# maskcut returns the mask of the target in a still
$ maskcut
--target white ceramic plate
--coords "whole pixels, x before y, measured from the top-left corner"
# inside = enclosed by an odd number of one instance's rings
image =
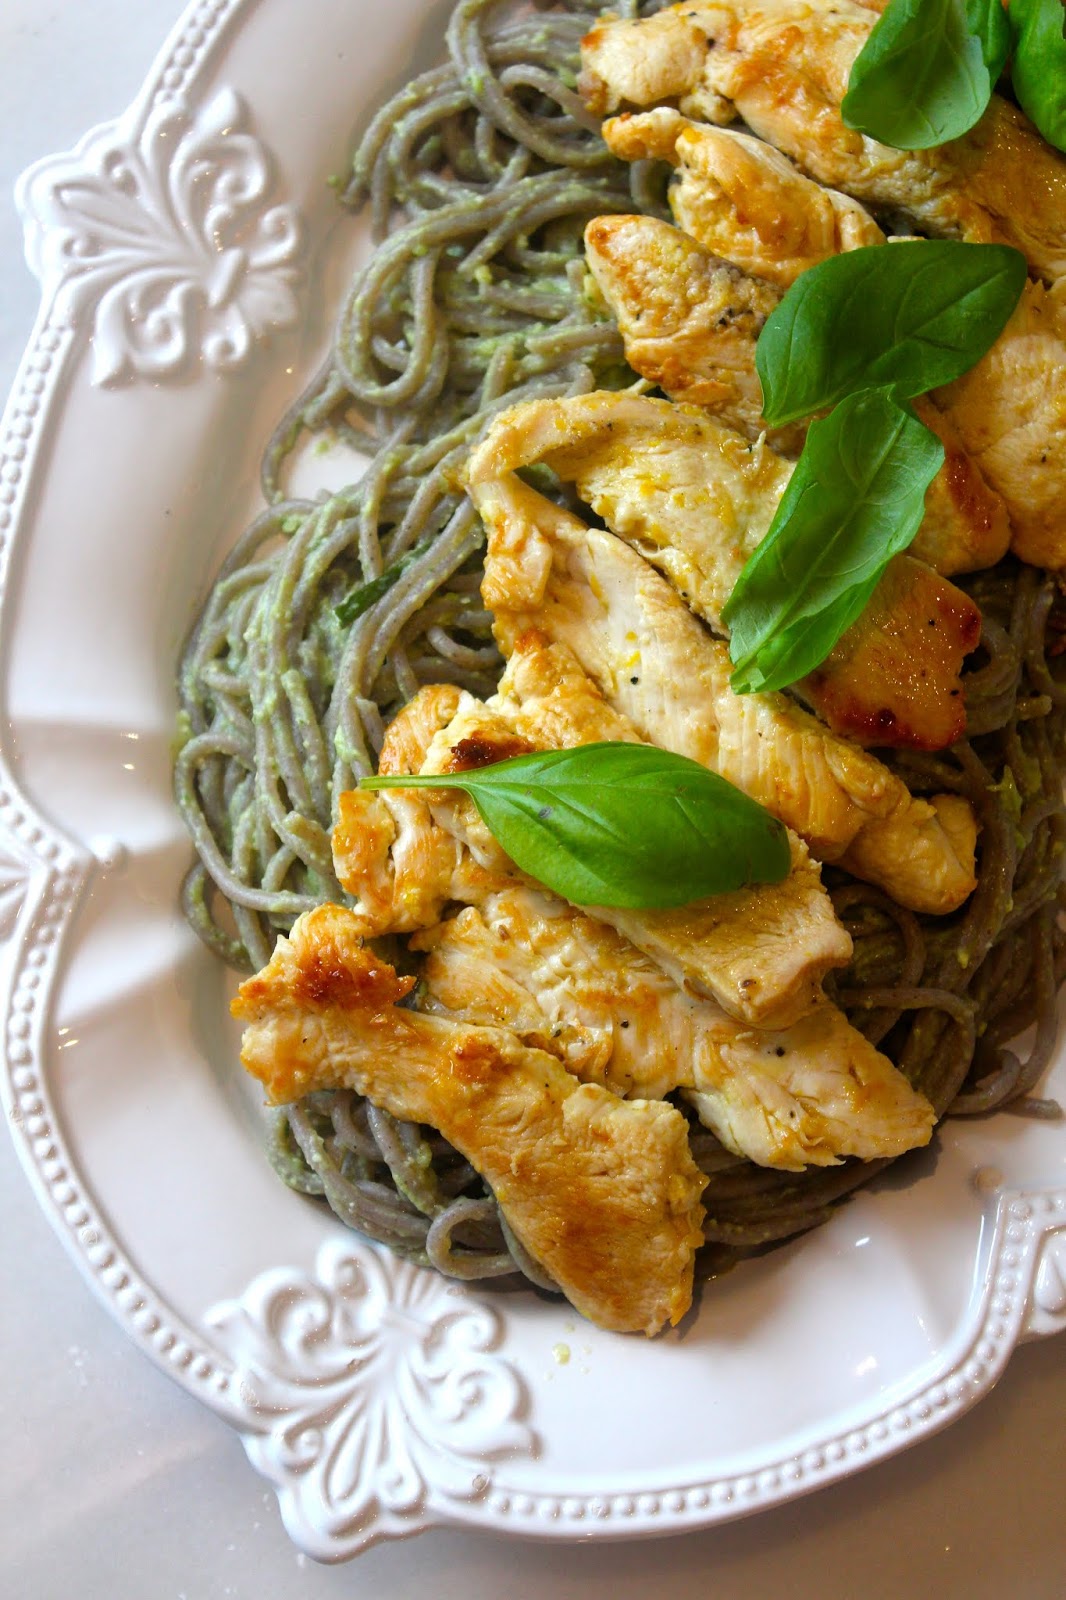
[[[826,1483],[945,1424],[990,1389],[1019,1339],[1066,1325],[1066,1131],[1009,1117],[948,1127],[939,1142],[857,1196],[825,1229],[740,1270],[709,1290],[683,1328],[652,1343],[603,1334],[531,1294],[460,1289],[370,1247],[278,1183],[259,1148],[259,1109],[237,1066],[226,976],[182,924],[176,894],[190,851],[169,794],[174,664],[182,636],[218,560],[257,506],[257,458],[273,423],[320,355],[340,288],[364,243],[358,226],[336,214],[325,177],[341,168],[369,109],[438,51],[448,5],[421,0],[295,8],[285,0],[206,0],[189,8],[131,111],[28,173],[20,189],[30,262],[42,281],[42,310],[0,430],[4,725],[0,745],[0,931],[13,937],[3,1092],[19,1152],[45,1209],[95,1290],[143,1351],[241,1431],[251,1461],[274,1484],[293,1539],[320,1559],[344,1559],[375,1539],[451,1522],[545,1537],[619,1537],[678,1531],[750,1512]],[[1060,1058],[1047,1091],[1066,1096],[1066,1063]]]

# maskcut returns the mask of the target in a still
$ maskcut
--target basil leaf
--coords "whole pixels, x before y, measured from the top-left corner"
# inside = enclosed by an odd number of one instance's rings
[[[986,109],[1010,50],[1010,28],[999,0],[891,0],[852,66],[841,114],[845,125],[890,146],[910,150],[934,147],[959,137],[975,125]]]
[[[823,661],[847,627],[856,620],[891,557],[910,545],[923,519],[925,491],[945,459],[942,443],[886,390],[871,390],[843,400],[828,417],[812,424],[802,454],[768,532],[746,564],[721,615],[731,631],[732,687],[738,693],[779,689],[803,677]]]
[[[1002,332],[1025,286],[1027,269],[1024,257],[1009,246],[920,240],[865,247],[825,260],[800,275],[766,322],[756,346],[756,363],[763,390],[765,420],[772,428],[811,415],[862,389],[889,385],[907,399],[949,382],[970,369]]]
[[[1022,108],[1044,137],[1059,150],[1066,151],[1066,13],[1060,0],[1010,0],[1009,17],[1015,32],[1015,45],[1012,78],[1018,100]]]
[[[965,0],[965,8],[970,29],[980,42],[984,59],[994,88],[1004,71],[1012,49],[1012,33],[1004,0]]]
[[[791,854],[786,829],[762,807],[719,776],[695,762],[645,744],[600,743],[576,748],[523,755],[471,772],[436,775],[380,775],[361,780],[360,788],[457,788],[467,793],[496,839],[519,868],[574,904],[646,909],[676,907],[755,883],[782,881],[790,872]]]
[[[786,687],[800,680],[822,663],[839,638],[856,622],[868,603],[882,576],[882,567],[866,583],[844,589],[836,600],[829,601],[813,618],[805,616],[768,633],[751,659],[731,675],[731,686],[736,693],[767,692]]]

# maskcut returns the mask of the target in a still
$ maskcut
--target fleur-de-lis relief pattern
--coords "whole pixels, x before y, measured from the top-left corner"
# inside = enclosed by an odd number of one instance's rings
[[[301,228],[293,208],[270,201],[274,182],[271,160],[261,144],[247,129],[247,113],[237,94],[224,88],[195,113],[172,101],[153,108],[138,135],[124,132],[121,123],[94,131],[74,153],[40,162],[24,179],[19,202],[27,217],[27,256],[65,315],[92,316],[94,383],[107,384],[136,377],[158,378],[186,371],[198,356],[211,369],[225,371],[240,365],[258,338],[295,320]]]
[[[305,1549],[320,1548],[333,1559],[387,1533],[412,1532],[450,1502],[470,1501],[489,1487],[484,1464],[500,1457],[536,1453],[536,1440],[526,1421],[526,1389],[513,1365],[495,1353],[503,1335],[498,1314],[449,1281],[355,1240],[329,1240],[320,1251],[314,1280],[284,1269],[266,1272],[239,1299],[215,1307],[207,1319],[234,1365],[246,1449],[255,1466],[278,1486],[285,1521]]]

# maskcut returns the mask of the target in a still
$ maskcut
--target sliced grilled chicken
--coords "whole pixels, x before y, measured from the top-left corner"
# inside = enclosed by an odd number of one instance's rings
[[[981,612],[972,599],[925,564],[904,553],[892,559],[858,622],[845,632],[824,662],[803,680],[799,693],[831,727],[865,746],[934,750],[948,747],[966,731],[966,716],[961,674],[964,658],[977,648],[981,634]]]
[[[460,839],[437,822],[422,792],[397,790],[378,793],[352,789],[338,797],[338,818],[332,834],[332,851],[338,880],[354,901],[352,910],[362,937],[372,938],[392,933],[409,933],[435,924],[449,902],[471,903],[514,880],[518,874],[501,852],[490,870],[473,858]]]
[[[818,1001],[825,972],[850,960],[851,940],[837,919],[802,840],[792,839],[793,871],[783,885],[759,885],[671,911],[638,912],[606,907],[595,914],[627,934],[680,983],[714,996],[725,1009],[750,1025],[790,1025]],[[457,791],[391,790],[380,794],[357,791],[340,796],[340,819],[333,836],[334,861],[340,882],[354,900],[359,932],[366,937],[433,926],[449,901],[473,906],[526,879],[503,852],[467,798]],[[630,722],[611,709],[568,651],[529,634],[516,649],[494,701],[487,707],[464,693],[447,728],[433,738],[436,707],[421,703],[438,692],[425,688],[391,724],[379,763],[383,773],[468,770],[536,748],[563,748],[586,742],[639,739]],[[448,840],[449,850],[419,851],[406,838],[390,859],[388,829],[375,829],[373,807],[377,801],[415,795],[423,802],[422,827]],[[420,875],[427,858],[441,865],[436,879]],[[365,830],[376,840],[370,851],[360,843]],[[388,893],[373,893],[376,883],[385,883]]]
[[[837,919],[804,843],[793,836],[791,873],[781,884],[755,885],[670,910],[632,910],[614,907],[587,907],[591,915],[615,928],[652,959],[680,985],[713,998],[733,1016],[754,1026],[787,1026],[818,1003],[825,973],[850,959],[851,941]],[[517,733],[529,748],[563,748],[610,739],[638,737],[630,723],[608,707],[568,650],[549,647],[533,630],[517,642],[498,694],[487,706],[467,695],[454,720],[435,737],[427,752],[422,773],[468,771],[512,754]],[[471,803],[455,791],[442,791],[433,801],[434,820],[462,841],[479,867],[497,877],[510,864]]]
[[[607,216],[594,219],[585,230],[586,259],[602,296],[617,319],[631,367],[677,400],[698,403],[753,442],[765,431],[760,383],[755,368],[755,345],[765,320],[778,302],[778,292],[706,251],[686,234],[657,219],[643,216]],[[940,436],[945,448],[945,463],[927,493],[925,517],[910,553],[946,576],[992,565],[1007,551],[1012,529],[1005,502],[989,485],[977,463],[965,451],[951,416],[926,396],[915,404],[920,417]],[[807,429],[805,422],[767,433],[774,450],[786,455],[798,454]],[[1014,391],[1003,385],[1004,397],[1014,404]],[[798,183],[821,193],[807,178]]]
[[[1019,498],[1007,495],[1002,482],[985,469],[979,453],[964,436],[944,398],[946,391],[935,391],[911,402],[919,419],[939,437],[945,449],[945,462],[926,493],[924,519],[909,553],[945,576],[980,570],[993,565],[1004,556],[1015,537]]]
[[[618,323],[630,367],[676,400],[704,406],[725,423],[753,441],[767,431],[762,414],[762,391],[755,365],[755,348],[759,333],[781,297],[776,289],[711,254],[683,231],[655,218],[637,215],[596,217],[585,231],[586,260],[602,298]],[[794,424],[767,434],[773,447],[785,455],[798,455],[806,433],[806,424]]]
[[[526,1043],[558,1056],[573,1074],[623,1095],[658,1099],[679,1088],[688,1090],[700,1117],[729,1149],[762,1165],[791,1170],[836,1164],[844,1155],[869,1160],[897,1154],[928,1142],[934,1121],[932,1106],[826,1000],[788,1031],[745,1029],[711,1002],[683,992],[656,965],[610,928],[533,889],[518,888],[499,894],[414,938],[412,946],[429,954],[423,973],[431,1001],[465,1022],[489,1027],[505,1023]]]
[[[957,796],[938,796],[935,804],[912,797],[904,784],[876,759],[838,737],[781,695],[734,695],[729,684],[731,668],[725,643],[711,637],[670,585],[639,555],[611,533],[592,529],[530,488],[508,470],[506,412],[470,458],[467,484],[489,531],[483,597],[496,618],[496,637],[506,655],[523,632],[534,627],[552,641],[566,644],[615,709],[626,715],[645,738],[715,769],[796,829],[822,860],[836,860],[887,888],[900,902],[917,909],[943,913],[960,905],[975,886],[973,861],[976,827],[968,804]]]
[[[849,0],[688,0],[645,22],[605,21],[582,41],[583,89],[588,104],[601,114],[626,106],[646,107],[676,100],[687,115],[721,125],[739,118],[818,181],[877,208],[899,211],[913,219],[919,230],[936,236],[1012,244],[1025,254],[1034,273],[1052,284],[1066,271],[1066,160],[1044,141],[1021,112],[997,95],[972,131],[945,146],[914,152],[894,150],[845,127],[839,112],[852,65],[876,21],[874,12]],[[671,68],[647,75],[638,66],[654,36],[657,57]]]
[[[300,918],[262,972],[243,983],[231,1009],[246,1026],[241,1060],[277,1103],[288,1103],[313,1090],[348,1086],[398,1117],[438,1129],[486,1179],[517,1238],[589,1320],[614,1331],[654,1333],[681,1318],[691,1303],[694,1253],[702,1242],[702,1191],[707,1181],[692,1160],[685,1117],[663,1101],[624,1100],[595,1084],[579,1084],[552,1054],[525,1046],[508,1028],[475,1026],[398,1007],[413,985],[362,946],[355,917],[340,907],[325,904]]]
[[[414,937],[411,948],[432,952],[423,975],[434,1001],[478,1023],[507,1022],[525,1041],[559,1055],[571,1071],[622,1093],[661,1096],[680,1086],[692,1090],[701,1117],[731,1148],[757,1162],[796,1170],[854,1154],[868,1160],[926,1142],[932,1125],[932,1109],[819,992],[812,957],[826,936],[845,948],[802,846],[790,883],[731,895],[675,913],[637,913],[600,909],[587,916],[536,885],[514,884],[484,895],[458,918]],[[487,707],[465,695],[451,723],[433,736],[421,763],[422,772],[468,770],[515,753],[515,735],[559,747],[634,735],[626,721],[608,707],[569,653],[531,633],[516,641],[497,695]],[[745,1015],[764,1014],[772,983],[780,994],[782,963],[795,977],[797,953],[803,951],[806,1018],[783,1030],[753,1029],[692,990],[706,987],[689,951],[718,949],[717,975]],[[463,839],[487,873],[497,867],[501,851],[464,796],[442,790],[433,808],[437,819]],[[407,763],[414,761],[431,720],[413,711],[419,737],[398,736]]]
[[[698,8],[675,6],[665,9],[638,24],[617,24],[609,13],[581,42],[582,74],[578,87],[591,111],[602,116],[624,105],[653,106],[691,94],[703,78],[707,49],[707,33],[685,14]],[[728,108],[723,108],[723,115],[715,120],[733,120]]]
[[[935,399],[970,455],[1009,507],[1013,527],[1012,550],[1026,562],[1057,569],[1066,566],[1066,345],[1066,281],[1049,291],[1039,284],[1029,284],[1005,332],[977,365],[953,384],[936,392]]]
[[[826,190],[796,171],[775,150],[734,131],[701,126],[666,107],[606,123],[604,133],[615,152],[631,159],[650,154],[681,163],[682,179],[671,189],[671,204],[690,241],[682,242],[655,218],[596,218],[587,231],[587,258],[601,291],[619,321],[631,366],[675,397],[707,405],[739,431],[758,436],[760,391],[745,374],[754,370],[753,343],[769,311],[768,288],[727,273],[730,264],[769,278],[788,241],[793,267],[803,268],[857,243],[878,242],[824,226],[803,230],[803,217],[823,214]],[[1023,560],[1059,569],[1066,561],[1066,473],[1058,470],[1047,442],[1061,437],[1066,419],[1066,292],[1030,282],[1010,324],[988,354],[957,383],[916,402],[916,411],[945,444],[947,460],[927,495],[926,518],[911,553],[948,575],[994,564],[1010,545]],[[734,147],[760,169],[753,203],[742,206],[743,190],[730,194],[717,173]],[[796,427],[771,437],[775,447],[793,454],[803,433]],[[713,316],[700,312],[702,301],[715,308]],[[695,241],[715,252],[702,256]]]
[[[355,790],[340,794],[332,845],[338,877],[356,902],[353,912],[362,936],[371,937],[388,932],[406,933],[437,922],[446,903],[459,897],[457,890],[469,880],[468,893],[483,891],[483,874],[467,857],[458,841],[434,823],[426,798],[416,790],[371,792]],[[449,723],[459,703],[460,691],[452,686],[433,686],[423,690],[395,725],[391,746],[383,754],[381,770],[387,771],[404,757],[399,741],[406,740],[408,748],[425,748],[438,728]]]
[[[611,151],[622,160],[657,159],[670,163],[677,170],[668,197],[678,227],[708,250],[780,290],[787,289],[801,273],[827,257],[862,246],[885,243],[885,235],[863,207],[851,197],[812,182],[772,145],[741,132],[696,122],[669,107],[609,119],[602,131]]]
[[[722,633],[721,613],[747,560],[768,531],[793,467],[762,442],[754,446],[701,411],[645,396],[600,392],[568,399],[536,401],[513,408],[495,424],[491,435],[498,471],[543,462],[576,488],[598,517],[666,575],[691,608]],[[965,709],[959,675],[964,657],[978,645],[981,623],[979,610],[963,592],[911,557],[897,557],[868,607],[815,673],[796,687],[834,729],[864,744],[936,749],[954,742],[965,730]]]

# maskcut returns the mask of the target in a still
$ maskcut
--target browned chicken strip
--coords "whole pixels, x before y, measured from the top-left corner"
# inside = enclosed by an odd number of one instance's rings
[[[594,219],[586,229],[586,259],[602,296],[618,322],[630,366],[676,399],[701,404],[754,442],[765,430],[760,386],[755,367],[755,344],[764,322],[779,301],[778,290],[736,271],[726,238],[720,241],[729,262],[720,260],[682,232],[653,217],[609,216]],[[1004,555],[1012,538],[1006,500],[991,487],[974,457],[967,453],[950,410],[950,390],[940,397],[918,399],[914,409],[945,445],[945,462],[926,495],[925,518],[909,553],[946,576],[992,565]],[[1020,402],[1017,384],[984,384],[983,398],[994,413],[1017,412],[1036,402],[1047,411],[1062,388],[1051,375]],[[767,434],[773,448],[787,455],[797,454],[807,431],[805,422]],[[1024,506],[1032,496],[1019,473],[1011,484],[1013,507]],[[976,453],[988,443],[966,420]],[[817,186],[796,174],[798,184],[819,194]],[[1066,338],[1060,355],[1066,371]]]
[[[501,850],[494,853],[489,867],[476,860],[460,838],[436,821],[425,790],[394,789],[381,791],[349,790],[338,796],[338,818],[331,837],[334,865],[340,883],[355,902],[353,913],[360,936],[368,938],[394,933],[407,933],[436,924],[449,901],[475,904],[521,876]],[[390,724],[379,756],[380,773],[418,773],[436,733],[452,721],[465,697],[455,686],[430,685],[423,687]],[[529,748],[522,739],[510,749],[497,752],[496,760]]]
[[[918,418],[939,437],[945,449],[945,461],[926,493],[924,520],[909,552],[945,576],[976,571],[993,565],[1005,555],[1016,536],[1016,520],[1022,500],[1007,493],[1002,479],[985,470],[979,450],[964,436],[943,396],[947,391],[934,391],[911,402]]]
[[[720,633],[722,612],[746,562],[767,533],[793,468],[763,442],[753,446],[703,412],[650,397],[597,391],[589,395],[519,404],[498,420],[491,431],[497,470],[515,470],[540,461],[571,483],[600,518],[668,577],[687,603]],[[964,658],[980,642],[981,614],[969,596],[906,554],[896,558],[867,608],[818,669],[796,688],[834,730],[867,745],[939,749],[953,743],[965,730],[965,708],[959,676]]]
[[[595,910],[594,915],[618,928],[679,982],[715,999],[748,1025],[788,1025],[817,1003],[825,972],[850,960],[851,942],[820,883],[819,871],[800,840],[792,839],[793,871],[784,884],[759,885],[671,911]],[[419,702],[436,691],[425,689],[393,722],[382,750],[381,771],[437,772],[471,770],[534,748],[560,748],[605,740],[638,740],[631,723],[610,708],[570,654],[529,634],[516,649],[494,701],[487,706],[464,693],[451,723],[432,738],[425,737],[433,723]],[[412,850],[374,867],[375,875],[390,883],[390,896],[380,898],[381,916],[368,915],[365,854],[349,846],[364,824],[365,804],[381,797],[360,791],[340,796],[341,822],[334,834],[334,860],[341,885],[356,898],[360,932],[365,936],[413,929],[408,900],[427,912],[419,926],[434,925],[448,900],[476,906],[515,883],[529,884],[499,846],[468,799],[458,791],[411,791],[428,803],[425,824],[450,839],[455,865],[434,883],[409,882],[404,868],[419,857]]]
[[[798,690],[830,727],[865,746],[934,750],[946,748],[963,735],[967,726],[961,672],[964,660],[980,643],[982,622],[980,610],[972,599],[925,564],[904,553],[892,559],[858,622],[845,632],[823,663],[804,679]]]
[[[466,911],[413,937],[412,949],[431,952],[422,974],[429,991],[425,1007],[443,1006],[466,1021],[511,1028],[528,1045],[546,1049],[578,1076],[623,1094],[659,1098],[682,1086],[698,1096],[698,1114],[732,1150],[758,1162],[795,1170],[852,1155],[869,1160],[925,1142],[933,1117],[928,1105],[819,992],[827,954],[846,961],[851,942],[836,922],[802,844],[787,893],[776,885],[718,899],[718,904],[649,918],[620,914],[665,959],[658,962],[598,916],[588,915],[519,877],[465,798],[442,790],[433,806],[439,822],[463,842],[464,867],[453,883],[456,898],[470,901]],[[590,739],[635,737],[630,725],[608,706],[568,651],[530,634],[517,641],[492,711],[469,697],[427,687],[394,720],[383,743],[381,767],[389,772],[470,769],[537,742],[562,747]],[[767,1014],[773,979],[778,995],[773,1011],[790,1020],[781,1002],[783,973],[799,988],[809,1017],[774,1030],[756,1029],[692,990],[703,987],[687,946],[691,937],[696,954],[710,942],[721,952],[718,966],[745,1017]],[[346,888],[360,896],[360,884],[347,878],[338,852],[338,867]],[[443,730],[438,719],[449,704],[457,714]],[[684,924],[675,947],[668,936],[679,921]]]
[[[655,159],[668,162],[677,170],[668,195],[677,226],[708,250],[780,290],[787,289],[801,273],[830,255],[885,242],[885,235],[866,210],[849,196],[811,182],[771,145],[741,132],[696,122],[665,106],[641,114],[620,116],[604,122],[603,135],[612,152],[622,160]]]
[[[1009,506],[1013,527],[1012,548],[1023,561],[1056,569],[1066,566],[1066,349],[1066,281],[1051,290],[1030,283],[1003,335],[977,365],[953,384],[937,392],[934,399],[985,476]]]
[[[490,1026],[506,1022],[525,1042],[559,1057],[573,1074],[624,1095],[658,1098],[686,1088],[702,1120],[729,1149],[760,1164],[790,1170],[835,1164],[846,1155],[872,1160],[927,1143],[935,1119],[931,1105],[827,1000],[787,1030],[754,1030],[739,1024],[711,1002],[683,992],[651,961],[611,929],[538,890],[515,887],[414,938],[413,947],[429,953],[423,973],[430,1001],[465,1021]]]
[[[933,803],[917,799],[878,760],[835,736],[781,695],[735,695],[729,684],[731,668],[725,643],[711,637],[667,582],[614,534],[593,530],[501,468],[492,430],[468,463],[469,488],[489,531],[483,597],[495,615],[497,638],[506,655],[529,627],[568,646],[614,707],[630,718],[644,737],[715,769],[796,829],[821,859],[839,861],[888,889],[902,904],[939,913],[955,908],[973,891],[976,828],[971,809],[959,796],[938,796]]]
[[[627,362],[639,375],[663,389],[673,399],[703,406],[753,442],[767,430],[762,415],[762,392],[754,361],[757,338],[780,298],[777,290],[711,254],[678,228],[654,218],[636,215],[594,217],[585,231],[586,260],[603,300],[617,322],[624,341]],[[767,433],[773,448],[787,455],[798,455],[806,434],[806,424],[794,424]]]
[[[394,790],[380,793],[352,789],[338,797],[338,819],[332,835],[332,849],[337,879],[354,900],[353,912],[362,937],[372,938],[389,933],[409,933],[435,924],[449,902],[472,903],[517,877],[516,869],[500,854],[490,869],[473,858],[460,839],[438,823],[423,791]]]
[[[609,13],[582,41],[582,76],[578,86],[589,107],[600,116],[623,105],[648,106],[677,99],[691,92],[702,79],[707,52],[706,31],[691,23],[682,13],[693,8],[674,6],[640,22],[638,35],[633,24],[618,24]]]
[[[622,106],[645,107],[676,100],[684,113],[719,125],[741,118],[753,133],[786,154],[819,182],[878,208],[901,211],[934,236],[1011,244],[1025,254],[1035,274],[1054,284],[1066,271],[1066,160],[1045,142],[1021,112],[997,95],[978,124],[961,138],[938,148],[909,152],[892,149],[845,127],[839,111],[852,65],[876,21],[875,13],[851,0],[686,0],[646,22],[603,21],[582,41],[583,88],[588,104],[603,115]],[[671,73],[643,74],[638,66],[653,31],[659,58],[671,61]],[[696,71],[700,42],[705,52]]]
[[[851,941],[837,919],[804,842],[792,835],[790,876],[778,884],[757,884],[670,910],[636,910],[614,907],[590,907],[593,916],[618,930],[684,987],[714,997],[731,1015],[756,1026],[786,1026],[817,1003],[826,972],[850,959]],[[631,722],[609,707],[571,652],[532,631],[516,640],[497,696],[484,708],[472,699],[429,748],[423,772],[455,770],[499,758],[487,754],[493,747],[506,749],[506,727],[520,732],[533,747],[571,747],[614,738],[639,739]],[[457,827],[480,862],[493,863],[491,837],[466,803],[449,798],[435,813],[445,826]]]
[[[331,838],[334,858],[340,881],[356,899],[355,913],[361,933],[368,938],[382,932],[408,932],[438,921],[446,902],[454,897],[454,884],[469,867],[456,840],[434,824],[425,798],[415,790],[374,793],[356,790],[343,793],[338,800],[338,819]],[[446,725],[459,703],[460,691],[452,686],[434,686],[418,696],[405,727],[410,740],[424,739],[426,746],[438,727]]]
[[[552,1054],[523,1045],[508,1028],[470,1025],[397,1007],[413,985],[363,947],[351,913],[329,904],[302,915],[262,972],[242,984],[231,1010],[246,1026],[241,1061],[276,1103],[288,1103],[314,1090],[348,1086],[399,1118],[436,1127],[489,1183],[514,1233],[583,1315],[605,1329],[652,1334],[680,1319],[691,1305],[694,1255],[702,1240],[704,1178],[690,1156],[686,1119],[663,1101],[624,1100],[595,1084],[579,1084]]]

